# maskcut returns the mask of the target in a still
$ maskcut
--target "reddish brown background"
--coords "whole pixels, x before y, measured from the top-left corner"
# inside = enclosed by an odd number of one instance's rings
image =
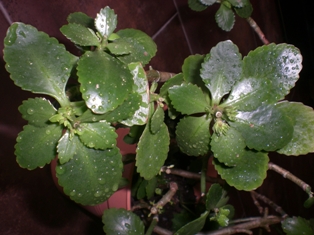
[[[0,14],[0,38],[2,42],[10,22],[19,21],[32,25],[65,43],[69,50],[76,53],[75,49],[59,31],[60,27],[65,24],[67,15],[76,11],[80,11],[94,17],[99,9],[108,5],[115,10],[118,16],[118,29],[131,27],[142,30],[153,37],[158,47],[157,55],[150,63],[155,69],[173,72],[180,72],[182,62],[188,55],[197,53],[205,54],[220,41],[229,39],[238,45],[240,52],[244,55],[262,44],[245,20],[237,18],[234,29],[228,33],[219,29],[214,20],[214,16],[217,6],[210,7],[207,11],[199,13],[191,11],[187,5],[187,0],[159,0],[155,1],[135,0],[131,1],[125,0],[73,0],[63,1],[59,0],[45,1],[29,0],[25,1],[11,0],[1,0],[2,10]],[[53,184],[48,167],[31,171],[20,169],[15,161],[14,150],[15,138],[25,123],[16,109],[23,100],[31,96],[28,92],[23,91],[13,84],[4,68],[4,63],[1,58],[0,65],[1,80],[0,91],[1,103],[0,130],[0,234],[10,235],[31,234],[75,234],[79,235],[98,234],[103,234],[101,221],[87,213],[59,193]],[[252,0],[254,8],[253,17],[261,27],[269,41],[279,43],[285,41],[297,45],[301,50],[306,60],[302,77],[288,99],[304,102],[309,105],[313,105],[313,91],[312,87],[313,75],[313,35],[314,27],[310,9],[314,9],[312,1],[300,0],[297,6],[292,0]],[[307,218],[314,217],[313,209],[303,210],[302,204],[306,196],[301,190],[291,183],[274,173],[269,171],[269,177],[259,191],[281,205],[287,213],[302,216]],[[313,159],[312,154],[304,157],[294,157],[272,156],[271,160],[281,165],[314,186]],[[256,208],[251,204],[247,193],[241,192],[232,199],[240,209],[238,216],[248,216],[252,214],[257,214]],[[238,199],[240,195],[244,196],[244,200]],[[3,47],[1,42],[1,52]]]

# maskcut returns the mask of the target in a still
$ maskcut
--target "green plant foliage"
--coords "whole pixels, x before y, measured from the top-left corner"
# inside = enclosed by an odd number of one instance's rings
[[[63,164],[67,162],[74,157],[76,150],[76,148],[75,141],[72,141],[73,139],[69,131],[66,131],[63,135],[59,140],[57,148],[58,154],[58,159],[61,164]]]
[[[216,22],[220,28],[226,31],[230,31],[233,27],[235,22],[235,16],[231,8],[225,5],[227,4],[222,3],[219,8],[215,15],[215,18]]]
[[[207,88],[210,90],[212,98],[214,104],[219,104],[222,97],[230,92],[231,88],[237,80],[241,77],[242,69],[242,57],[237,46],[230,41],[225,41],[219,43],[211,49],[210,53],[206,56],[202,65],[201,73],[200,75],[205,83]]]
[[[71,24],[79,24],[85,26],[86,28],[95,29],[94,20],[94,19],[88,16],[84,13],[80,12],[73,12],[75,13],[71,13],[67,18],[68,23]]]
[[[199,0],[188,0],[188,4],[191,9],[195,11],[203,11],[203,10],[207,9],[207,5],[202,4]]]
[[[23,102],[23,104],[18,108],[20,112],[22,115],[23,119],[27,120],[29,124],[30,124],[37,127],[44,127],[48,124],[47,122],[50,117],[56,114],[56,110],[50,102],[50,101],[45,99],[45,98],[31,98]]]
[[[146,191],[146,195],[148,199],[153,197],[155,193],[155,190],[157,186],[157,178],[156,176],[154,177],[148,181],[147,182],[146,189],[145,187]]]
[[[201,3],[208,6],[211,5],[212,5],[217,2],[215,1],[217,0],[199,0],[200,2]]]
[[[152,116],[150,123],[150,130],[152,134],[156,134],[162,127],[164,124],[164,111],[162,106],[158,105],[153,115]]]
[[[56,174],[58,178],[58,182],[63,188],[65,193],[70,196],[71,199],[78,203],[85,205],[94,205],[105,201],[118,189],[119,183],[122,176],[122,171],[123,165],[121,159],[121,155],[118,148],[112,148],[104,150],[97,150],[89,148],[82,144],[77,135],[72,138],[72,144],[75,145],[75,152],[72,159],[63,164],[58,164],[56,167]]]
[[[198,218],[190,222],[182,227],[176,232],[175,231],[174,235],[183,235],[181,234],[188,235],[193,235],[199,232],[203,227],[210,212],[206,211]]]
[[[54,38],[50,38],[47,34],[40,32],[32,26],[21,23],[13,23],[9,28],[6,36],[4,40],[4,59],[6,63],[6,69],[11,75],[11,79],[14,80],[15,84],[25,90],[32,91],[30,92],[49,95],[53,97],[61,104],[67,104],[68,102],[65,92],[65,87],[71,72],[72,68],[78,59],[66,51],[64,46],[58,43],[58,41]]]
[[[252,4],[248,1],[250,0],[247,0],[247,2],[244,6],[240,8],[236,8],[236,6],[234,9],[237,15],[243,18],[247,18],[250,17],[253,11],[253,9]],[[245,2],[244,0],[243,2]]]
[[[287,235],[297,235],[301,234],[308,235],[313,235],[314,233],[314,221],[309,221],[301,217],[287,217],[282,223],[282,227],[284,231]]]
[[[122,235],[143,235],[145,231],[145,229],[143,223],[139,217],[131,212],[124,209],[119,209],[113,208],[105,211],[102,217],[102,222],[104,223],[104,227],[103,228],[105,233],[109,235],[113,235],[117,234]]]
[[[289,143],[279,150],[278,151],[279,153],[287,155],[292,155],[296,156],[309,153],[314,151],[314,141],[313,137],[314,129],[314,117],[313,108],[306,106],[301,103],[293,102],[281,102],[276,106],[281,110],[283,110],[286,114],[292,120],[294,128],[292,139]]]
[[[102,9],[101,9],[96,18],[95,19],[95,26],[98,31],[102,36],[106,38],[116,29],[117,23],[117,15],[113,12],[115,11],[109,8],[110,7],[106,7]]]
[[[225,205],[229,199],[228,195],[227,197],[227,192],[218,184],[213,184],[209,189],[207,194],[206,195],[206,207],[208,211],[213,210],[217,208],[219,208]]]
[[[87,28],[84,26],[80,24],[70,23],[72,24],[65,25],[59,30],[70,40],[74,43],[81,46],[100,46],[100,40],[92,29]]]
[[[95,113],[102,114],[112,110],[116,108],[123,103],[132,89],[133,81],[131,74],[123,63],[106,53],[101,51],[89,51],[84,54],[79,61],[78,66],[78,75],[81,85],[80,89],[87,106]]]
[[[187,116],[180,120],[181,121],[177,124],[176,131],[176,137],[178,145],[183,152],[189,155],[193,156],[197,156],[206,154],[209,150],[209,146],[210,136],[209,127],[211,119],[206,116],[208,115],[204,115],[200,117]]]
[[[38,167],[42,167],[51,162],[55,158],[56,154],[56,148],[58,141],[62,134],[62,128],[58,125],[51,124],[45,126],[39,127],[28,125],[24,126],[23,131],[19,133],[15,147],[15,154],[17,157],[17,161],[20,166],[27,169],[32,170]]]
[[[220,162],[215,157],[213,162],[216,169],[221,177],[227,181],[229,185],[233,186],[239,190],[243,190],[250,191],[255,189],[261,185],[267,174],[268,164],[268,157],[266,153],[246,150],[242,157],[241,161],[238,162],[236,166],[232,167],[228,167]]]

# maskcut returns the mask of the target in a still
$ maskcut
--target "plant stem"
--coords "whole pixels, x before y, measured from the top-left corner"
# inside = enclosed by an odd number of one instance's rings
[[[172,197],[174,196],[178,189],[178,186],[176,182],[170,182],[170,187],[168,191],[151,209],[151,214],[158,214],[160,209],[166,204],[171,201]]]
[[[159,220],[158,217],[158,215],[155,215],[153,218],[152,222],[150,224],[149,228],[147,230],[145,235],[151,235],[153,231]]]
[[[158,234],[163,235],[171,235],[174,233],[166,229],[162,228],[158,226],[155,226],[153,231]]]
[[[146,75],[149,82],[154,82],[152,81],[160,82],[164,82],[168,80],[172,77],[176,75],[175,73],[165,72],[161,72],[153,69],[149,69],[151,70],[146,71]]]
[[[249,24],[257,34],[263,43],[265,45],[269,44],[269,42],[266,38],[264,34],[260,28],[254,20],[250,17],[249,17],[246,19]]]
[[[199,180],[201,179],[201,175],[200,174],[187,171],[179,169],[172,168],[166,167],[168,166],[164,166],[161,168],[161,172],[166,172],[164,173],[169,174],[178,175],[182,177],[192,179]],[[207,176],[206,177],[206,181],[211,183],[215,183],[224,184],[224,182],[223,180],[219,178],[215,178]]]
[[[203,197],[206,193],[206,178],[208,162],[209,157],[210,156],[206,155],[204,157],[203,155],[202,162],[202,167],[200,184],[201,188],[201,197]]]
[[[209,235],[229,235],[242,232],[242,233],[253,234],[250,230],[256,228],[263,227],[267,227],[270,225],[278,223],[282,221],[282,217],[274,216],[269,216],[265,217],[258,217],[248,222],[243,223],[227,227],[213,232],[207,233],[204,234]],[[201,233],[198,234],[201,235]]]
[[[309,196],[309,197],[313,197],[313,192],[311,192],[311,187],[303,181],[288,171],[271,162],[268,163],[268,168],[282,175],[283,177],[288,179],[293,182],[305,191]]]

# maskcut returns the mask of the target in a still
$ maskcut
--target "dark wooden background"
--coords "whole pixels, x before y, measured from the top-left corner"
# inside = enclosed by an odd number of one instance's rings
[[[59,32],[59,28],[66,23],[66,18],[71,12],[80,11],[94,17],[99,10],[107,5],[114,9],[118,16],[118,29],[131,27],[139,29],[153,37],[158,47],[157,56],[150,62],[154,69],[172,72],[180,72],[183,61],[190,54],[205,54],[220,41],[229,39],[238,45],[240,52],[244,55],[262,44],[245,20],[237,18],[234,29],[228,33],[219,29],[214,20],[214,16],[217,6],[210,7],[207,11],[199,13],[191,11],[187,5],[187,0],[167,0],[147,1],[141,0],[125,1],[109,0],[73,0],[63,1],[59,0],[45,1],[29,0],[25,1],[11,0],[2,0],[0,16],[0,37],[2,41],[11,22],[19,21],[32,25],[54,37],[66,45],[71,52],[76,53],[76,50],[63,35]],[[31,94],[15,87],[4,68],[4,61],[0,59],[0,101],[0,234],[5,235],[36,234],[75,234],[80,235],[103,234],[101,221],[86,212],[60,194],[55,187],[51,178],[49,167],[29,171],[19,168],[15,160],[14,151],[15,138],[25,123],[16,109],[23,100],[29,98]],[[300,48],[305,60],[303,64],[304,68],[300,80],[287,99],[303,102],[312,107],[314,103],[313,82],[314,68],[313,49],[314,35],[313,4],[312,0],[299,0],[296,6],[296,1],[288,0],[252,0],[254,11],[252,16],[262,29],[269,41],[277,43],[286,42],[294,44]],[[290,215],[299,215],[307,218],[314,217],[313,209],[306,210],[301,206],[306,196],[299,188],[275,173],[269,172],[268,177],[259,191],[281,206]],[[275,155],[270,157],[272,161],[283,166],[309,183],[314,187],[313,154],[305,156],[289,157]],[[240,192],[232,199],[239,209],[238,216],[257,215],[257,211],[250,201],[248,193]],[[1,42],[1,58],[3,46]],[[272,234],[278,234],[275,229]],[[239,197],[243,196],[244,200]]]

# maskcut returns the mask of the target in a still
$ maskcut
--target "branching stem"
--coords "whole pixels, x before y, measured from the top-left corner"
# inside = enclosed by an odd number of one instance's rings
[[[269,42],[266,38],[264,34],[260,28],[254,20],[250,17],[249,18],[248,16],[247,21],[252,28],[257,34],[263,43],[265,45],[269,44]]]
[[[158,70],[151,69],[147,71],[146,70],[146,75],[149,82],[154,82],[152,81],[160,82],[164,82],[168,80],[172,77],[176,75],[175,73],[165,72],[158,71]]]

